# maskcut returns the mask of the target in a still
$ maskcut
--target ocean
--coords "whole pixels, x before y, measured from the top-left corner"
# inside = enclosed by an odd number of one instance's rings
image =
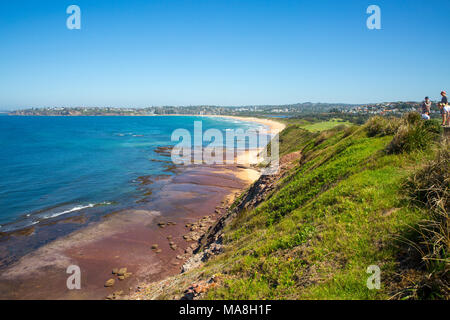
[[[166,155],[158,151],[160,147],[175,145],[171,140],[171,133],[178,128],[183,128],[193,132],[194,121],[202,121],[203,131],[213,127],[224,132],[228,129],[241,129],[262,128],[259,124],[227,118],[217,118],[186,116],[125,117],[40,117],[6,116],[1,115],[0,123],[0,233],[5,233],[71,216],[94,216],[133,205],[145,196],[146,189],[142,187],[142,178],[149,176],[174,175]]]

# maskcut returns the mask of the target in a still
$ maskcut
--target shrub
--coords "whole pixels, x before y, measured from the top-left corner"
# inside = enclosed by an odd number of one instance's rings
[[[396,132],[402,121],[401,119],[397,118],[385,118],[380,116],[376,116],[369,119],[366,125],[367,132],[369,137],[380,136],[392,135]]]
[[[429,215],[427,219],[420,222],[415,229],[419,234],[418,238],[410,242],[419,252],[423,261],[426,265],[429,273],[418,286],[417,291],[419,295],[435,296],[440,297],[447,295],[448,299],[450,285],[446,270],[450,262],[448,249],[450,242],[450,227],[448,209],[450,205],[450,144],[447,142],[443,142],[436,158],[428,163],[425,167],[419,170],[406,181],[404,188],[408,197],[416,206],[425,207],[428,211]],[[439,282],[439,288],[434,284]]]
[[[423,168],[417,171],[413,176],[409,178],[405,185],[409,198],[415,203],[419,205],[423,205],[435,212],[445,212],[448,218],[448,213],[447,211],[450,206],[450,143],[443,141],[435,159],[431,161]]]
[[[352,125],[353,126],[346,127],[346,129],[344,131],[343,137],[341,138],[345,138],[353,134],[358,128],[358,126]]]
[[[443,130],[443,129],[438,120],[432,119],[434,120],[430,120],[426,121],[423,123],[426,129],[432,133],[439,134],[439,135],[442,134]]]
[[[337,132],[344,131],[348,126],[344,124],[339,124],[341,125],[338,125],[332,128],[333,131]],[[342,123],[342,120],[341,121]]]
[[[420,114],[417,112],[407,112],[403,117],[403,118],[406,122],[407,123],[412,125],[416,125],[422,122],[423,121]]]
[[[411,116],[406,116],[404,120],[404,124],[400,125],[392,140],[385,150],[389,153],[395,153],[410,152],[414,150],[424,150],[434,142],[437,141],[440,135],[441,129],[435,126],[434,122],[422,121],[416,122],[416,118],[410,112]]]

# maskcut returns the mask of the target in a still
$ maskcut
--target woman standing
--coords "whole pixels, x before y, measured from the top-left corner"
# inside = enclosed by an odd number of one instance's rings
[[[428,96],[427,96],[423,102],[422,104],[422,108],[421,112],[422,118],[426,120],[430,120],[430,116],[431,106],[432,104]]]
[[[445,91],[442,91],[441,94],[442,98],[440,104],[439,103],[440,109],[440,110],[443,122],[442,121],[442,126],[444,126],[448,124],[450,120],[450,107],[448,104],[448,99]]]

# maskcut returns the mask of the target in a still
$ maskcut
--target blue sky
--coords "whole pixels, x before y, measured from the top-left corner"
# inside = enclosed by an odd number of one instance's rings
[[[426,95],[437,100],[442,89],[450,90],[450,0],[427,0],[349,1],[321,0],[295,1],[273,0],[200,0],[182,1],[168,0],[148,1],[57,0],[16,0],[0,2],[0,109],[43,106],[131,106],[215,104],[219,105],[280,104],[310,101],[360,103],[405,100],[421,100]],[[66,7],[76,3],[81,9],[81,30],[67,30],[66,25]],[[381,8],[382,30],[368,30],[366,8],[374,3]]]

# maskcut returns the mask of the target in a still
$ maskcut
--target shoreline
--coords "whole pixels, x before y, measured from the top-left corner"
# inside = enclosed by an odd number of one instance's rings
[[[172,115],[153,115],[159,117],[166,116],[170,117],[171,116],[181,116],[200,117],[223,118],[234,119],[239,120],[245,122],[254,122],[269,127],[272,134],[273,135],[277,134],[283,130],[287,126],[283,123],[272,119],[252,117],[239,116],[225,115],[205,115],[183,114],[174,114]]]
[[[181,116],[200,117],[221,118],[232,119],[241,121],[246,122],[253,122],[268,127],[271,139],[282,131],[286,126],[284,123],[271,119],[251,117],[236,116],[222,115],[177,115],[156,115],[159,116]],[[235,161],[237,164],[241,164],[249,166],[253,165],[257,165],[264,159],[260,159],[259,155],[261,151],[263,151],[264,147],[261,147],[257,149],[244,150],[246,151],[237,154]]]
[[[194,245],[179,236],[188,231],[183,225],[201,224],[201,220],[207,217],[205,225],[214,223],[220,219],[223,207],[232,203],[233,199],[260,177],[259,171],[250,167],[250,163],[245,167],[237,165],[196,166],[192,165],[181,169],[166,186],[168,197],[139,208],[128,208],[117,213],[111,212],[111,216],[104,221],[95,222],[50,242],[20,258],[17,262],[5,268],[0,276],[0,298],[8,299],[102,299],[118,291],[134,291],[133,287],[142,281],[153,282],[178,273],[183,263],[178,258],[182,256],[187,260]],[[67,276],[65,268],[71,264],[80,265],[87,283],[85,292],[68,291],[65,287]],[[114,288],[106,288],[102,285],[110,277],[112,268],[128,267],[132,274],[128,280],[116,281]],[[255,118],[218,116],[249,122],[253,121],[270,127],[271,133],[278,133],[284,125],[275,121]],[[171,218],[175,224],[162,230],[157,223]],[[158,254],[149,248],[158,243],[163,252]],[[166,247],[169,238],[177,245]]]
[[[287,126],[281,122],[275,120],[263,118],[250,117],[234,116],[217,116],[217,117],[222,117],[239,120],[249,122],[253,122],[261,124],[269,127],[271,131],[272,135],[274,135],[279,133]],[[211,117],[216,117],[215,115]]]

